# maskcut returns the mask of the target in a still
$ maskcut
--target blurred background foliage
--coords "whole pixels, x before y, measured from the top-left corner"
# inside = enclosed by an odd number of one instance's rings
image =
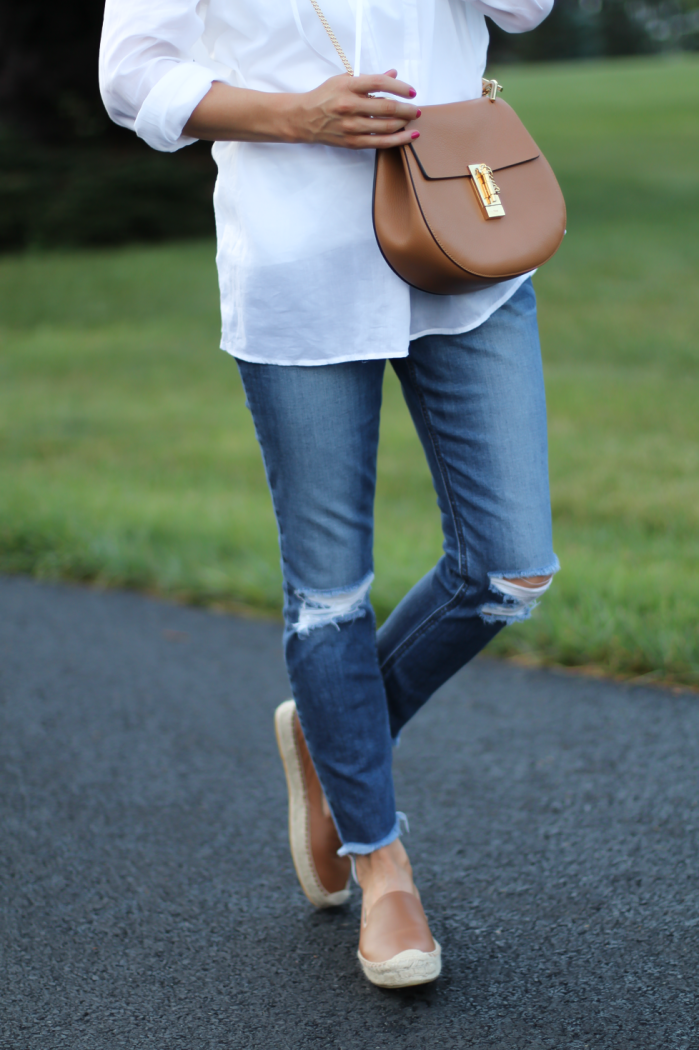
[[[95,78],[102,5],[72,0],[61,5],[26,0],[0,9],[0,327],[0,571],[142,589],[192,602],[279,613],[280,578],[275,526],[254,435],[234,363],[220,352],[211,198],[215,169],[206,143],[169,155],[155,153],[104,115]],[[511,37],[492,29],[491,67],[558,174],[568,205],[568,235],[559,253],[536,277],[547,385],[555,545],[564,569],[531,622],[504,630],[489,650],[536,663],[594,666],[609,674],[699,686],[699,298],[696,293],[699,264],[699,17],[695,0],[557,0],[553,13],[535,33]],[[440,532],[431,481],[395,379],[388,368],[379,463],[374,603],[380,619],[439,556]]]
[[[201,143],[170,156],[153,152],[131,132],[112,124],[103,108],[97,83],[97,61],[103,10],[100,0],[66,0],[61,5],[43,0],[24,0],[19,4],[0,5],[0,249],[112,244],[214,234],[211,198],[216,172],[208,143]]]
[[[582,665],[622,676],[699,685],[699,300],[696,289],[699,266],[699,55],[664,59],[653,56],[511,66],[500,72],[507,96],[552,161],[568,204],[568,234],[558,254],[536,276],[548,401],[554,537],[563,570],[530,622],[503,630],[488,651],[538,663]],[[213,239],[163,244],[21,252],[0,257],[0,571],[142,589],[191,602],[279,612],[281,585],[275,525],[260,458],[235,365],[218,347],[220,326]],[[440,523],[429,473],[391,368],[385,382],[377,492],[376,579],[371,596],[380,619],[440,555]]]
[[[96,69],[103,5],[97,0],[66,0],[62,5],[44,0],[27,0],[0,8],[0,249],[65,245],[111,244],[213,234],[213,221],[210,200],[216,170],[205,143],[178,152],[174,157],[154,154],[131,133],[112,124],[104,112],[98,91]],[[534,32],[517,36],[504,33],[491,24],[491,61],[495,64],[699,50],[699,0],[556,0],[552,15]]]

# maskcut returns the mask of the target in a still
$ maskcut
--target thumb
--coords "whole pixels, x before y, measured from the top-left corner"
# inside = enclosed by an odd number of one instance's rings
[[[385,75],[391,77],[394,79],[398,78],[397,77],[397,70],[395,69],[391,69],[387,71],[386,71]]]

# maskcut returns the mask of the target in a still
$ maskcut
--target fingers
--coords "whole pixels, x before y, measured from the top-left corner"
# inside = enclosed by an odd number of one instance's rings
[[[418,133],[403,130],[397,133],[389,134],[360,134],[346,137],[342,144],[352,149],[386,149],[409,144]]]
[[[355,93],[365,95],[380,92],[385,92],[405,98],[415,98],[417,93],[413,87],[397,79],[397,73],[391,69],[388,74],[366,75],[355,76],[348,81],[348,88]]]
[[[354,77],[343,75],[333,77],[312,91],[298,96],[300,103],[293,114],[299,129],[296,133],[296,140],[304,142],[316,142],[353,149],[390,148],[407,144],[420,134],[414,130],[406,130],[406,125],[420,116],[420,110],[412,102],[402,100],[416,96],[413,88],[397,79],[396,70],[389,70],[385,74]],[[383,92],[397,97],[375,97],[371,92]]]
[[[397,75],[395,70],[389,70],[386,74],[361,76],[346,81],[344,86],[350,87],[353,93],[353,103],[345,109],[342,118],[342,131],[347,140],[343,144],[353,149],[374,148],[389,148],[407,144],[419,136],[419,132],[405,129],[406,124],[415,120],[421,115],[421,110],[413,104],[395,98],[377,97],[370,92],[389,90],[393,95],[412,96],[416,93],[410,86],[395,79]]]
[[[394,134],[405,129],[406,120],[354,117],[343,121],[342,126],[343,133],[349,135],[364,135],[368,134],[379,135],[387,135]],[[412,130],[409,134],[416,134]]]
[[[420,109],[413,104],[385,98],[360,98],[354,102],[354,113],[367,117],[393,119],[399,120],[404,123],[416,119],[421,113]]]

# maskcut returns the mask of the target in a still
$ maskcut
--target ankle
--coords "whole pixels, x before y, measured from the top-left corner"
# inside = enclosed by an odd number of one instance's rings
[[[356,876],[363,893],[365,909],[370,910],[374,903],[384,894],[399,890],[419,896],[413,882],[412,868],[406,851],[398,838],[387,846],[368,854],[356,856]]]

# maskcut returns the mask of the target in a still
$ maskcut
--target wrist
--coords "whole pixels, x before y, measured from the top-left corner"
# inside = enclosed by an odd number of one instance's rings
[[[301,94],[268,92],[234,87],[220,82],[214,82],[209,92],[194,110],[184,129],[186,133],[194,137],[218,141],[280,142],[290,143],[304,141],[300,99],[305,97]]]
[[[308,141],[308,136],[303,133],[304,124],[301,112],[302,108],[301,101],[303,94],[286,92],[275,94],[274,99],[272,116],[275,139],[281,142],[292,144]]]

